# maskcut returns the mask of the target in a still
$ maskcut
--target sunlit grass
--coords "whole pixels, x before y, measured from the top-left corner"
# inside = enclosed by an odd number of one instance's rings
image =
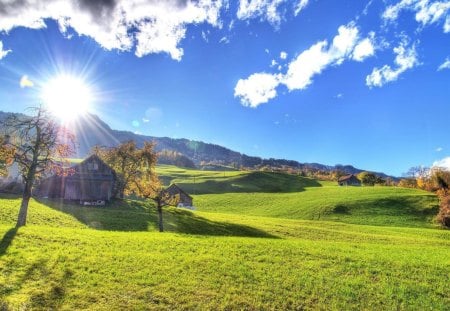
[[[449,302],[448,287],[450,248],[448,232],[438,231],[441,235],[428,236],[427,232],[436,230],[406,231],[408,240],[394,233],[380,235],[365,233],[371,238],[359,234],[362,228],[347,225],[333,232],[322,231],[322,235],[332,236],[331,240],[319,239],[320,231],[299,230],[298,238],[288,240],[235,237],[227,238],[155,233],[128,233],[32,226],[21,228],[0,256],[0,302],[12,309],[26,308],[41,309],[172,309],[340,309],[431,309],[444,310]],[[0,236],[8,230],[10,226],[0,226]],[[341,239],[340,230],[347,239]]]
[[[431,227],[436,226],[433,222],[438,206],[438,201],[435,195],[420,190],[389,187],[311,187],[302,192],[290,193],[237,193],[196,195],[193,201],[199,211],[286,218],[295,219],[328,220],[359,224],[419,227]]]
[[[445,310],[450,303],[448,280],[450,276],[450,231],[437,229],[431,220],[437,204],[436,197],[422,191],[389,187],[343,188],[324,183],[314,184],[307,179],[273,174],[251,174],[246,172],[208,172],[193,170],[205,191],[210,180],[218,181],[217,194],[194,195],[194,204],[199,208],[196,212],[175,208],[164,208],[164,233],[157,232],[157,214],[152,201],[119,200],[104,207],[86,207],[57,200],[31,200],[28,225],[16,231],[14,227],[21,198],[0,195],[0,309],[117,310],[131,309],[144,310],[318,310]],[[188,170],[167,167],[165,173],[186,186],[192,177]],[[241,182],[244,192],[224,193],[219,187],[235,184],[235,178]],[[277,188],[285,182],[292,182],[285,193],[268,193],[263,191]],[[259,191],[250,192],[252,186]]]

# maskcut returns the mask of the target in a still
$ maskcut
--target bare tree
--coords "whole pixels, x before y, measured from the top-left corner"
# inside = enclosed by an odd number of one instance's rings
[[[32,189],[36,180],[45,175],[46,172],[54,172],[60,174],[64,174],[64,163],[67,157],[73,153],[74,148],[74,140],[73,136],[56,123],[48,112],[41,106],[29,108],[33,116],[12,115],[2,122],[2,126],[8,141],[6,143],[7,147],[11,150],[11,162],[17,162],[24,185],[21,204],[16,227],[20,227],[26,225],[29,201],[32,195]]]

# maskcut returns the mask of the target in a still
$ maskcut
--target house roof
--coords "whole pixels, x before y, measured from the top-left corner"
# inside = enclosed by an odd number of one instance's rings
[[[346,175],[339,178],[338,181],[341,182],[349,180],[353,178],[355,178],[359,180],[355,175],[351,174],[347,175]]]
[[[192,199],[192,197],[186,192],[178,186],[175,184],[171,184],[169,187],[164,190],[165,191],[169,191],[174,190],[178,192],[182,193]]]
[[[67,176],[68,179],[75,178],[80,178],[80,177],[84,178],[88,177],[90,179],[110,179],[112,174],[112,178],[116,178],[116,172],[107,164],[99,157],[94,154],[88,157],[81,162],[71,166],[70,170],[74,171]],[[107,168],[107,171],[100,172],[94,171],[90,171],[86,170],[86,163],[92,162],[93,161],[98,163],[100,167]]]

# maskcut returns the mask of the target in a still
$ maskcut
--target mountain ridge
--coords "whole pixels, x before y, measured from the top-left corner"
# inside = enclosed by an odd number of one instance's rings
[[[351,165],[326,165],[318,163],[302,163],[295,160],[279,159],[271,158],[267,159],[260,157],[247,155],[216,144],[182,138],[159,137],[147,135],[138,134],[128,131],[113,129],[97,115],[88,113],[81,117],[68,128],[74,133],[78,143],[76,154],[79,157],[85,157],[90,151],[95,146],[113,147],[125,141],[134,140],[138,146],[142,146],[145,141],[152,141],[156,143],[155,150],[159,152],[166,150],[174,151],[183,155],[190,159],[197,165],[203,163],[224,165],[238,167],[260,168],[266,166],[274,168],[289,168],[303,170],[307,169],[312,170],[329,172],[339,170],[347,174],[357,174],[364,171]],[[0,121],[13,113],[0,111]],[[381,172],[372,172],[383,178],[389,177],[393,177]]]

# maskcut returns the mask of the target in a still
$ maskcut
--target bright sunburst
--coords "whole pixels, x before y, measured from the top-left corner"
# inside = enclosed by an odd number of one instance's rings
[[[65,121],[70,121],[87,112],[93,99],[92,92],[84,80],[78,77],[70,75],[59,75],[49,80],[42,88],[41,98],[49,111],[57,117]]]

